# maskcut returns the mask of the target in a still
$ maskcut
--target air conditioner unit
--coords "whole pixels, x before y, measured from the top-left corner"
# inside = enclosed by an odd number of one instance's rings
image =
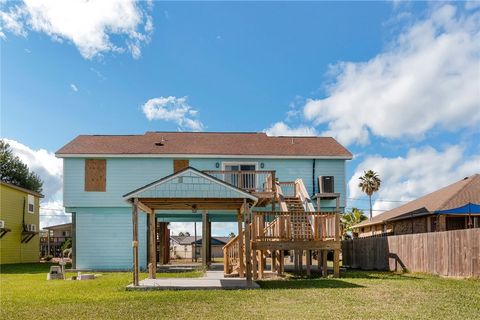
[[[28,224],[26,225],[27,227],[27,231],[34,232],[36,232],[36,225],[34,224]]]
[[[6,228],[5,227],[5,221],[1,220],[0,221],[0,229]]]
[[[334,176],[319,176],[318,179],[319,189],[319,193],[323,194],[326,193],[334,193]]]

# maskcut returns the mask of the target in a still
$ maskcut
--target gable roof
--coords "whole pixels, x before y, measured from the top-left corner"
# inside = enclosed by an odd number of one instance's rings
[[[55,156],[62,157],[89,156],[153,156],[157,157],[186,156],[194,157],[207,156],[278,156],[291,157],[352,159],[352,154],[332,137],[272,137],[262,133],[205,132],[147,132],[142,135],[80,135],[57,151]]]
[[[480,174],[475,174],[475,175],[465,178],[452,184],[424,196],[391,210],[385,212],[372,218],[372,220],[368,220],[355,225],[354,228],[361,227],[383,223],[396,218],[399,218],[403,215],[423,213],[433,213],[437,211],[452,209],[463,206],[470,203],[480,204]]]
[[[48,226],[43,228],[45,230],[50,230],[67,229],[71,229],[72,227],[72,223],[64,223],[66,224],[61,224]]]
[[[44,195],[28,189],[9,183],[2,181],[0,181],[0,185],[3,185],[10,188],[26,193],[40,198],[44,198]]]
[[[224,198],[246,198],[257,202],[258,198],[248,192],[196,169],[188,166],[187,168],[160,179],[123,195],[123,199],[127,200],[133,198],[161,198],[219,198],[218,195],[221,192]],[[176,184],[175,188],[169,188],[168,184]],[[189,183],[188,178],[196,180]],[[207,188],[203,188],[207,184],[211,185]],[[186,185],[191,184],[191,188]],[[194,188],[198,185],[198,189]],[[180,183],[179,178],[182,178]],[[161,188],[165,186],[167,188]]]

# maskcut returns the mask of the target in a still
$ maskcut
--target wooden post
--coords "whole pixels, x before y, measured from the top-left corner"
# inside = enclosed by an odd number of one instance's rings
[[[242,228],[242,215],[240,211],[241,210],[238,210],[237,215],[238,230],[239,240],[239,277],[244,277],[244,236]]]
[[[284,250],[280,250],[279,253],[279,259],[278,274],[281,275],[284,273]]]
[[[438,230],[436,231],[447,231],[446,222],[446,215],[439,215],[438,218]]]
[[[164,223],[160,221],[158,230],[159,244],[159,263],[163,265],[164,264],[166,263],[165,258],[164,260],[165,254],[165,232]]]
[[[149,264],[151,264],[151,266],[149,270],[149,278],[151,279],[155,279],[156,277],[157,262],[156,259],[156,219],[154,211],[152,209],[152,213],[148,214],[149,224]]]
[[[321,265],[322,261],[321,254],[321,250],[317,250],[317,271],[318,271],[320,275],[321,273]]]
[[[50,229],[47,229],[47,254],[46,254],[47,256],[51,254],[50,251]]]
[[[277,271],[277,257],[276,250],[271,250],[271,272],[273,273]]]
[[[208,238],[207,240],[208,234],[208,216],[207,211],[203,211],[202,214],[202,252],[201,250],[202,256],[202,266],[206,268],[208,267],[208,243],[207,245]]]
[[[132,242],[133,252],[133,285],[135,286],[139,286],[139,272],[138,249],[138,199],[136,198],[135,197],[134,202],[132,208],[132,220],[133,238]]]
[[[310,276],[311,274],[311,250],[307,250],[306,253],[306,270],[307,276]]]
[[[245,198],[244,201],[242,208],[244,219],[245,244],[245,248],[246,266],[246,274],[247,286],[251,286],[252,284],[252,272],[251,249],[250,226],[251,217],[250,216],[250,211]]]
[[[327,277],[328,273],[328,250],[322,250],[322,271],[323,277]]]
[[[339,205],[340,199],[338,194],[337,193],[336,204],[335,225],[335,240],[339,245],[341,241],[340,228],[340,212]],[[340,249],[335,249],[334,252],[333,266],[334,270],[334,277],[339,277],[340,275],[339,260],[340,253]]]

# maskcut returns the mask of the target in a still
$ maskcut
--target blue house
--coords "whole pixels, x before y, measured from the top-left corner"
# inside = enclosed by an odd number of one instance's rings
[[[190,221],[202,222],[203,234],[208,237],[212,222],[238,222],[238,235],[225,248],[225,273],[237,272],[242,276],[262,277],[264,265],[262,251],[277,260],[271,268],[281,273],[283,266],[283,250],[334,250],[339,253],[339,213],[344,211],[346,184],[346,161],[352,158],[352,154],[331,137],[270,137],[263,133],[232,133],[148,132],[142,135],[80,135],[56,152],[56,156],[64,160],[64,204],[66,211],[72,213],[74,252],[74,267],[78,269],[113,270],[149,269],[151,278],[155,276],[157,261],[164,262],[169,222]],[[209,248],[205,246],[202,256],[204,263],[208,263]]]

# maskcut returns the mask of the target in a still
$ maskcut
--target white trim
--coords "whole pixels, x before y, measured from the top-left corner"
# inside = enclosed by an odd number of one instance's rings
[[[168,182],[172,180],[189,172],[192,172],[212,182],[213,183],[220,184],[236,192],[244,195],[248,198],[254,201],[258,201],[258,198],[254,196],[249,193],[232,186],[225,182],[211,177],[208,175],[199,171],[194,170],[190,168],[184,171],[179,172],[173,175],[166,179],[162,179],[156,183],[140,189],[136,191],[136,192],[125,197],[122,199],[126,200],[137,197],[139,193],[143,192],[146,190]]]
[[[350,156],[307,156],[271,155],[223,155],[201,154],[54,154],[58,158],[204,158],[227,159],[233,158],[242,159],[320,159],[350,160],[353,158]]]
[[[255,171],[257,171],[259,166],[258,162],[250,162],[232,161],[222,161],[222,171],[226,171],[225,168],[226,165],[232,166],[237,165],[239,166],[244,165],[254,165],[255,167]],[[240,172],[240,169],[239,170]]]
[[[27,196],[27,212],[30,214],[34,214],[35,212],[35,197],[33,195],[29,194]],[[33,209],[34,210],[30,210],[30,205],[32,205]]]

